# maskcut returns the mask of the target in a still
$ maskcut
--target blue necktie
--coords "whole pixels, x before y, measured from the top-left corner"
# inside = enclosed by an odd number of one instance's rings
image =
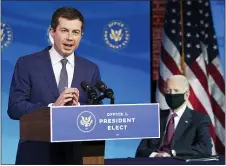
[[[63,59],[61,60],[62,66],[61,72],[60,74],[60,78],[58,86],[59,93],[61,94],[64,90],[65,87],[68,87],[68,76],[66,68],[66,65],[68,61],[67,59]]]

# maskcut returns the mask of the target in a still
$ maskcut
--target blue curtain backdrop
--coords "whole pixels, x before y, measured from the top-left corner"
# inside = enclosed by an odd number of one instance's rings
[[[224,79],[225,77],[225,11],[225,1],[223,0],[215,1],[217,0],[211,0],[212,13],[213,15],[214,26],[216,33],[219,49],[220,54],[220,58],[223,72],[224,72]]]
[[[49,44],[48,30],[52,14],[58,7],[67,6],[72,6],[83,12],[85,19],[85,31],[77,53],[82,56],[98,64],[103,80],[108,86],[114,90],[117,104],[124,103],[150,103],[150,97],[150,35],[150,6],[148,1],[115,2],[107,1],[92,2],[88,1],[84,2],[62,1],[49,2],[45,1],[23,1],[25,2],[2,1],[2,25],[3,30],[2,55],[2,164],[14,164],[19,136],[19,122],[9,119],[7,112],[8,97],[11,79],[16,61],[18,57],[42,50]],[[106,157],[120,157],[120,153],[124,156],[133,156],[139,140],[125,140],[123,141],[107,141],[106,146]],[[125,27],[113,27],[114,30],[126,28],[123,32],[125,36],[122,39],[121,44],[126,45],[119,49],[110,47],[105,43],[109,40],[109,35],[105,38],[105,31],[109,32],[107,25],[114,20],[123,24]],[[118,149],[113,145],[120,146]],[[116,45],[111,40],[111,44]],[[109,103],[108,99],[105,103]]]

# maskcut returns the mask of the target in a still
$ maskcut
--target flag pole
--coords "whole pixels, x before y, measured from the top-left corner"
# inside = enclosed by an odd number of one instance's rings
[[[184,58],[185,60],[184,49],[184,34],[183,19],[183,0],[180,0],[180,19],[181,33],[181,40],[182,38],[181,43],[181,68],[184,76],[186,76],[185,63]]]

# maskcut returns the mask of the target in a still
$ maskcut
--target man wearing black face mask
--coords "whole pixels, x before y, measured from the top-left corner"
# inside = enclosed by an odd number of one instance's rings
[[[136,153],[136,157],[164,157],[190,155],[199,156],[206,156],[211,155],[212,147],[211,138],[209,128],[211,122],[209,116],[188,108],[187,103],[190,94],[189,89],[189,84],[186,78],[182,75],[174,75],[166,81],[165,92],[165,96],[166,102],[170,109],[160,111],[160,138],[154,139],[143,139],[140,144],[138,148]]]

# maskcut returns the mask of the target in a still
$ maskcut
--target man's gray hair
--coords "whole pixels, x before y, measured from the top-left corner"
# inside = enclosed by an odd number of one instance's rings
[[[187,78],[183,75],[173,75],[167,79],[168,82],[169,79],[176,78],[182,78],[184,81],[184,90],[187,91],[189,90],[189,82]]]

